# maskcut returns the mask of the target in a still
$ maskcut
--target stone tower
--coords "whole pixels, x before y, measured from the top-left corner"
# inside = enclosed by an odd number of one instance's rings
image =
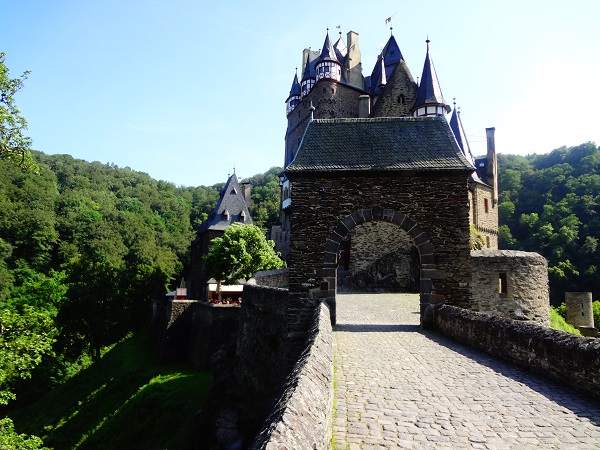
[[[306,47],[302,53],[302,78],[299,82],[296,75],[286,103],[288,124],[285,137],[284,167],[288,167],[294,160],[310,123],[314,120],[343,118],[347,119],[397,117],[443,117],[450,128],[464,156],[473,166],[474,171],[468,182],[469,220],[483,240],[484,248],[496,249],[498,240],[497,187],[497,168],[493,129],[487,129],[488,150],[485,157],[475,160],[472,155],[456,107],[451,117],[446,117],[452,110],[444,98],[430,52],[430,42],[427,38],[425,59],[419,85],[415,81],[392,32],[383,48],[370,75],[363,76],[361,59],[357,32],[349,31],[345,43],[341,37],[333,45],[327,31],[322,49],[319,53]],[[281,226],[274,229],[271,236],[276,242],[276,248],[285,258],[289,252],[290,214],[292,207],[293,185],[284,175],[282,181],[282,201]],[[402,263],[406,278],[408,267],[409,263]],[[408,250],[400,259],[410,259]],[[362,231],[357,231],[357,238],[361,239]],[[329,151],[324,143],[323,152]],[[373,235],[372,229],[368,234]]]

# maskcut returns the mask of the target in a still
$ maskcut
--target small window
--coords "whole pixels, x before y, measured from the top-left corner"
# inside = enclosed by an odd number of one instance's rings
[[[484,209],[486,214],[489,213],[489,203],[487,198],[485,198],[484,201]]]
[[[404,95],[402,93],[398,98],[398,103],[402,105],[405,105],[406,103],[406,99]]]
[[[490,237],[488,236],[486,236],[486,247],[489,248],[490,248]]]
[[[507,274],[504,272],[500,272],[499,275],[499,293],[501,297],[506,297],[507,295]]]

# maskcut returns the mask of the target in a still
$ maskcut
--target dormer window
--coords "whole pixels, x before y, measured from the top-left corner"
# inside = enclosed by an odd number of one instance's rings
[[[243,222],[245,221],[245,215],[243,211],[240,214],[240,221]]]
[[[229,220],[229,214],[227,210],[226,209],[223,213],[223,219],[225,220]]]

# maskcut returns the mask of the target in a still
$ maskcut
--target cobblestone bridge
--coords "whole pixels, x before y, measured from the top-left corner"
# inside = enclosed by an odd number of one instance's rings
[[[433,332],[419,332],[418,295],[367,294],[353,295],[337,294],[337,323],[334,334],[336,377],[334,430],[335,449],[507,449],[600,449],[600,402],[591,401],[570,390],[477,351],[461,345]]]

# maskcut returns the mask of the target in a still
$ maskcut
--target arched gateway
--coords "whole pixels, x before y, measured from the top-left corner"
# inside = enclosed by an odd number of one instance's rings
[[[432,292],[432,283],[431,276],[437,274],[442,277],[444,275],[436,271],[434,251],[434,247],[426,231],[414,221],[401,212],[379,206],[356,211],[342,219],[328,237],[325,246],[323,261],[323,269],[337,268],[339,263],[338,258],[339,249],[344,237],[353,230],[356,226],[373,221],[385,221],[395,225],[408,234],[419,255],[419,276],[421,316],[425,317],[428,304],[444,302],[444,296]],[[322,288],[327,290],[327,296],[325,300],[329,305],[332,323],[336,324],[336,313],[337,271],[336,269],[333,277],[323,277]]]

